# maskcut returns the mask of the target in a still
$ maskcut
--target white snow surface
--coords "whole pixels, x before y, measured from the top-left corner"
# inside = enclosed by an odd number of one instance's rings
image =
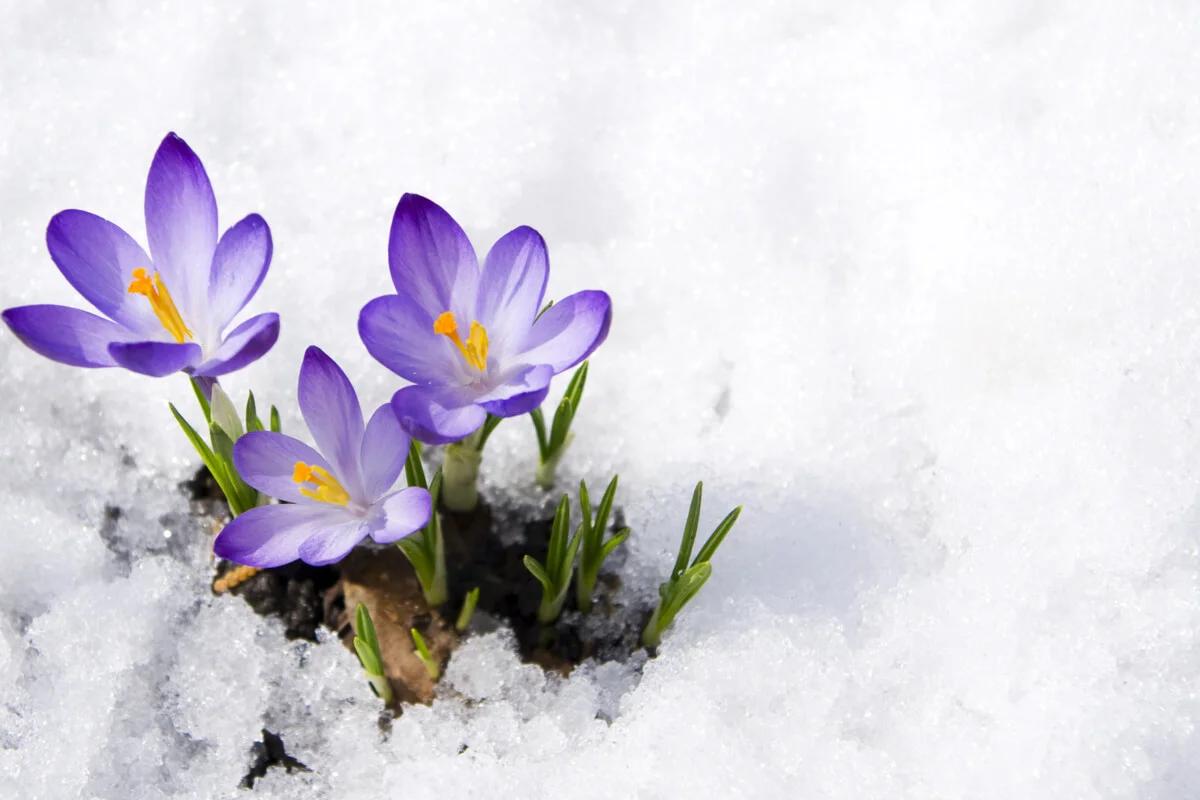
[[[199,464],[165,409],[171,399],[197,417],[186,381],[55,366],[0,332],[0,798],[730,797],[734,798],[1192,798],[1200,796],[1200,313],[1200,9],[1188,2],[789,2],[139,3],[3,3],[0,50],[0,304],[80,303],[45,253],[44,226],[63,207],[91,209],[143,237],[142,190],[151,155],[166,131],[179,131],[206,161],[225,226],[256,210],[272,225],[276,255],[252,310],[282,313],[282,338],[267,358],[224,382],[236,398],[251,387],[298,431],[294,380],[304,347],[318,343],[345,367],[372,408],[401,384],[368,356],[355,334],[358,308],[389,289],[385,245],[393,206],[405,190],[435,198],[462,222],[480,249],[517,224],[534,225],[550,243],[552,296],[602,287],[615,299],[612,337],[596,355],[563,482],[622,474],[620,502],[632,527],[627,585],[650,594],[670,565],[693,481],[706,481],[705,528],[739,502],[747,508],[715,561],[714,577],[645,667],[589,665],[562,681],[520,662],[502,633],[474,639],[453,658],[438,702],[406,711],[386,737],[354,656],[336,642],[297,644],[235,597],[211,596],[211,532],[190,519],[179,485]],[[536,453],[531,426],[519,418],[500,427],[486,453],[484,494],[529,495]],[[262,726],[278,732],[311,773],[270,772],[251,792],[237,787]]]

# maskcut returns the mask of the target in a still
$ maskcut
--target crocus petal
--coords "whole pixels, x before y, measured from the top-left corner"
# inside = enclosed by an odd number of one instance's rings
[[[376,410],[366,426],[360,453],[361,472],[364,485],[364,499],[373,502],[383,495],[394,484],[404,467],[410,446],[410,438],[402,429],[390,403],[385,403]]]
[[[116,341],[126,341],[129,337],[128,332],[112,321],[78,309],[55,305],[31,305],[7,309],[0,315],[11,330],[24,344],[36,352],[55,361],[73,366],[88,367],[109,367],[117,365],[109,351],[109,345]]]
[[[414,299],[433,318],[447,309],[465,315],[474,310],[474,296],[479,274],[477,256],[465,233],[448,213],[430,200],[414,194],[406,194],[400,199],[394,215],[389,242],[389,262],[392,278],[398,292]]]
[[[457,441],[478,429],[486,419],[486,412],[459,391],[440,387],[410,386],[399,390],[392,398],[392,407],[403,429],[416,439],[432,444],[444,444]]]
[[[266,222],[258,214],[251,214],[225,232],[216,246],[208,286],[208,297],[211,321],[217,332],[224,328],[255,294],[267,272],[273,249],[271,234]]]
[[[361,409],[355,390],[344,372],[330,357],[317,347],[311,345],[305,353],[299,376],[298,401],[303,417],[319,451],[327,457],[334,468],[334,474],[352,496],[364,500],[359,461],[364,427]]]
[[[204,310],[212,262],[217,239],[217,208],[209,179],[198,157],[182,139],[170,132],[159,146],[149,171],[145,194],[145,212],[148,240],[155,267],[159,269],[185,319],[194,326]]]
[[[570,368],[590,355],[606,339],[611,322],[611,300],[604,291],[588,290],[571,295],[556,303],[537,319],[529,333],[524,350],[520,357],[523,362],[537,364],[548,364],[553,367],[556,374]]]
[[[497,355],[508,352],[510,346],[520,346],[542,304],[548,273],[548,258],[545,243],[540,234],[531,228],[523,226],[508,233],[495,243],[486,257],[481,276],[476,304],[475,317],[488,329],[490,350]]]
[[[358,327],[360,337],[369,353],[386,367],[407,380],[417,383],[445,382],[453,372],[451,365],[461,358],[448,339],[433,332],[433,317],[413,299],[404,295],[388,295],[371,300],[360,312]]]
[[[300,558],[300,547],[307,541],[331,529],[336,529],[347,522],[348,516],[344,508],[327,504],[293,505],[295,504],[262,506],[248,510],[226,525],[214,542],[214,552],[220,557],[237,563],[263,568],[280,566]]]
[[[269,351],[278,339],[280,322],[278,314],[269,312],[252,317],[239,325],[225,338],[210,358],[196,368],[194,372],[196,376],[214,377],[230,373],[242,368],[255,361]]]
[[[299,550],[299,556],[304,562],[314,566],[321,566],[340,561],[367,535],[367,526],[363,519],[354,518],[320,531],[302,543]]]
[[[293,481],[295,465],[300,462],[310,466],[317,466],[333,474],[333,469],[322,455],[305,443],[285,434],[269,431],[258,431],[245,434],[234,443],[233,453],[234,465],[244,481],[263,494],[291,503],[302,504],[311,504],[320,502],[302,494],[299,485]]]
[[[381,500],[377,505],[378,514],[372,517],[370,535],[373,540],[382,544],[392,543],[422,528],[429,522],[432,511],[432,501],[429,492],[419,487],[409,487],[389,495]]]
[[[510,369],[501,378],[499,383],[490,391],[473,399],[489,413],[504,417],[515,416],[526,413],[539,406],[546,396],[554,371],[551,366],[543,365],[520,365]]]
[[[124,230],[96,215],[80,210],[66,210],[55,215],[50,221],[46,235],[47,246],[52,259],[69,283],[101,312],[128,329],[148,337],[162,333],[162,327],[144,296],[129,293],[128,288],[135,268],[153,269],[149,256]]]
[[[203,355],[199,346],[193,343],[183,343],[148,341],[141,342],[111,343],[108,348],[111,357],[117,364],[132,371],[153,377],[161,377],[193,367]]]

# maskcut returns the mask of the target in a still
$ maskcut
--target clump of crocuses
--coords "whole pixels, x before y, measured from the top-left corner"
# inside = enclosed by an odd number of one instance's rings
[[[272,234],[263,218],[251,213],[220,235],[214,192],[200,159],[180,137],[169,133],[154,154],[146,184],[145,211],[148,251],[117,225],[86,211],[65,210],[52,217],[46,235],[50,257],[68,282],[100,313],[51,304],[7,308],[2,318],[15,335],[36,352],[63,364],[89,368],[118,366],[155,378],[181,372],[191,380],[207,430],[198,432],[172,404],[171,411],[226,495],[231,517],[213,542],[216,555],[249,568],[273,568],[298,560],[317,566],[338,562],[366,539],[378,545],[398,544],[415,569],[428,606],[447,604],[447,567],[437,505],[454,512],[470,512],[478,502],[477,476],[485,443],[503,419],[529,414],[538,439],[538,485],[551,489],[582,400],[590,355],[607,339],[613,306],[607,293],[589,288],[548,303],[549,257],[540,233],[522,225],[499,238],[481,260],[460,225],[436,203],[415,194],[403,194],[393,216],[387,255],[394,292],[367,302],[357,318],[360,337],[370,355],[407,382],[365,419],[356,390],[339,364],[314,345],[307,349],[299,370],[297,400],[312,443],[282,432],[280,415],[273,406],[265,426],[250,392],[243,415],[218,383],[220,377],[249,365],[269,351],[279,337],[279,315],[265,312],[233,324],[262,284],[272,257]],[[565,494],[559,501],[544,562],[528,554],[523,561],[543,590],[537,618],[545,634],[563,612],[573,582],[577,612],[591,613],[601,566],[627,538],[629,529],[610,523],[617,484],[615,476],[594,511],[584,483],[579,490],[580,522],[571,534],[571,504]],[[646,647],[656,648],[665,629],[711,575],[711,558],[741,512],[731,511],[691,561],[701,502],[697,486],[675,567],[660,590],[661,600],[641,638]],[[366,607],[358,607],[355,646],[371,683],[385,700],[391,697],[379,639]],[[555,376],[578,365],[548,425],[541,408]],[[420,443],[444,446],[440,470],[427,487]],[[455,628],[466,632],[482,593],[478,586],[465,594]],[[434,681],[441,670],[418,630],[410,630],[418,657]]]

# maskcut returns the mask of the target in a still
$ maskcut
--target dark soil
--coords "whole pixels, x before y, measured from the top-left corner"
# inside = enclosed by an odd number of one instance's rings
[[[289,773],[294,771],[309,772],[308,767],[288,754],[285,750],[281,737],[266,729],[262,729],[262,739],[251,746],[251,766],[239,785],[243,788],[253,788],[255,781],[265,776],[268,770],[273,767],[282,767]]]

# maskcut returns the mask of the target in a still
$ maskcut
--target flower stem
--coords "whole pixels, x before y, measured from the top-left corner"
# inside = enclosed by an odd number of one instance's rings
[[[483,453],[475,447],[469,438],[447,446],[442,468],[443,482],[441,495],[446,508],[455,512],[469,512],[474,510],[478,503],[477,477]]]

